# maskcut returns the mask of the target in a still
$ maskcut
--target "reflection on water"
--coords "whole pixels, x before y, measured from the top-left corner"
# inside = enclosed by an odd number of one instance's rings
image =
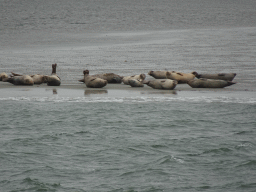
[[[141,94],[164,94],[177,95],[177,91],[173,90],[169,90],[171,91],[153,91],[155,92],[151,91],[145,92],[141,92]]]
[[[106,94],[109,92],[106,90],[85,90],[84,93],[84,95],[99,94]]]
[[[57,89],[55,88],[51,89],[47,88],[46,91],[52,91],[54,96],[54,94],[58,94],[57,91]]]

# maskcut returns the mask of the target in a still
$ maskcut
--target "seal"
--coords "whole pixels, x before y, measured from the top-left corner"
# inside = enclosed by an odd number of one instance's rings
[[[108,81],[103,79],[99,78],[89,75],[89,70],[85,70],[83,71],[84,77],[84,82],[86,85],[86,87],[93,88],[101,88],[107,85]]]
[[[38,74],[34,74],[36,75],[30,75],[32,78],[34,82],[34,84],[38,84],[47,83],[47,76]]]
[[[168,71],[151,71],[147,73],[149,74],[147,75],[149,75],[155,78],[156,79],[166,79],[166,72]]]
[[[8,76],[5,72],[1,72],[3,73],[0,73],[0,81],[2,81],[4,79],[8,78]]]
[[[175,80],[165,79],[152,79],[154,80],[147,81],[144,83],[151,87],[155,89],[162,89],[173,90],[176,86],[179,83]]]
[[[145,80],[139,79],[130,79],[129,78],[128,83],[131,87],[144,87],[144,83],[142,82]]]
[[[30,75],[29,74],[30,78],[31,76],[34,82],[34,84],[40,84],[48,82],[47,81],[47,77],[43,75],[35,74],[37,75]],[[11,72],[13,76],[21,76],[23,75],[19,74]]]
[[[56,73],[57,64],[55,63],[56,64],[52,64],[52,74],[49,76],[45,76],[45,80],[46,80],[48,86],[60,86],[61,82],[61,81],[57,74]]]
[[[170,79],[178,81],[178,84],[184,84],[188,82],[189,80],[193,80],[197,75],[198,77],[198,73],[194,71],[190,73],[184,73],[172,71],[173,72],[167,72],[166,75],[167,79]]]
[[[12,76],[8,78],[3,79],[4,82],[8,82],[15,85],[33,85],[34,83],[33,79],[28,75],[21,75],[19,76]]]
[[[198,74],[197,77],[198,78],[214,79],[224,80],[227,81],[231,81],[235,78],[236,74],[237,73],[219,73],[217,74]]]
[[[146,76],[145,74],[138,74],[140,75],[127,76],[123,77],[122,82],[127,85],[130,85],[128,81],[131,79],[139,80],[143,80],[147,77]]]
[[[196,79],[188,81],[187,84],[193,88],[222,88],[233,85],[233,84],[237,84],[236,83],[229,81],[214,79],[209,79],[199,78],[201,79]]]
[[[123,77],[114,73],[106,73],[102,74],[96,74],[91,76],[99,78],[106,80],[107,80],[108,83],[114,84],[118,84],[122,83],[122,81]]]

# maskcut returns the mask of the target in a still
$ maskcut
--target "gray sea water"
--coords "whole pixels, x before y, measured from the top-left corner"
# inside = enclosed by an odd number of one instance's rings
[[[159,91],[104,90],[95,94],[85,89],[43,88],[0,88],[0,191],[16,192],[25,191],[74,192],[109,191],[113,192],[204,191],[256,191],[256,185],[256,96],[255,62],[256,58],[256,2],[252,0],[181,0],[118,0],[91,0],[60,1],[0,0],[0,72],[28,74],[51,74],[51,63],[58,63],[57,73],[61,78],[63,84],[75,85],[82,76],[82,71],[87,68],[93,73],[110,72],[126,75],[145,73],[151,70],[172,70],[188,72],[210,73],[231,72],[237,73],[235,84],[220,91],[180,91],[167,93]]]

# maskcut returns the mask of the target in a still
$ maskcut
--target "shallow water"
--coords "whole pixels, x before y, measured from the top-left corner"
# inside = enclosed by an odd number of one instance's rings
[[[254,0],[213,1],[209,0],[178,1],[174,0],[130,1],[101,0],[53,1],[14,1],[0,0],[0,72],[28,74],[51,74],[51,63],[58,63],[57,73],[61,78],[63,84],[75,85],[82,76],[82,71],[87,68],[91,74],[113,72],[122,75],[146,74],[151,70],[173,70],[185,72],[212,73],[235,72],[238,76],[233,80],[238,83],[222,90],[179,91],[179,86],[172,92],[142,89],[138,91],[110,89],[95,90],[81,89],[48,88],[36,87],[8,88],[4,87],[0,89],[0,187],[1,191],[68,191],[110,191],[114,192],[151,191],[256,191],[255,177],[256,131],[255,111],[256,97],[255,67],[256,53],[256,4]]]

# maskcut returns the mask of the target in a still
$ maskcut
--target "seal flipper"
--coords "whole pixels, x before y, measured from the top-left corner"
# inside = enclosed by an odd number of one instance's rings
[[[85,82],[84,79],[84,78],[77,81],[82,82],[84,83]]]
[[[23,75],[11,72],[12,75],[15,76],[21,76]]]
[[[237,83],[231,81],[227,81],[227,86],[231,86],[232,85]]]
[[[13,78],[9,78],[11,77],[7,78],[6,78],[1,81],[6,82],[8,82],[14,84],[13,82]]]

